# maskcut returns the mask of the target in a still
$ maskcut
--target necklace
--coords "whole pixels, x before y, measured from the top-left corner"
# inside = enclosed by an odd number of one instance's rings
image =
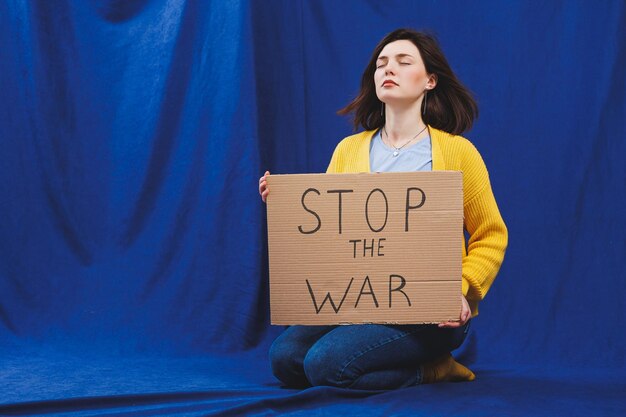
[[[410,139],[401,146],[397,147],[389,143],[394,149],[395,149],[393,153],[393,157],[397,157],[399,154],[401,149],[403,148],[419,136],[427,127],[427,125],[425,125],[423,129],[417,134],[414,137]],[[386,130],[386,126],[383,126],[383,130],[386,136],[388,141],[390,139]],[[382,140],[382,136],[381,134],[381,138]]]

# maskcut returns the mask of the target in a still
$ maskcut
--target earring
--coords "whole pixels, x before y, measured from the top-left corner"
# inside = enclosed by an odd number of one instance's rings
[[[423,107],[423,111],[422,112],[424,116],[426,112],[427,96],[427,90],[424,91]]]

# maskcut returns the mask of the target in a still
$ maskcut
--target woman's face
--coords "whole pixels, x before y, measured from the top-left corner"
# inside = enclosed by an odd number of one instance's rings
[[[376,62],[376,69],[374,77],[376,92],[379,100],[388,104],[411,104],[417,101],[422,95],[425,89],[430,89],[434,87],[435,78],[427,74],[424,63],[416,46],[410,40],[399,40],[387,44],[380,53]]]

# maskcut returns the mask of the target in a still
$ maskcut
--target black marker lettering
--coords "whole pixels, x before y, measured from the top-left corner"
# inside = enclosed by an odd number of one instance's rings
[[[421,207],[424,205],[426,197],[424,192],[420,188],[414,187],[410,187],[412,188],[407,188],[406,199],[405,222],[405,232],[409,232],[409,221],[408,223],[409,215],[409,209],[416,209]],[[421,201],[416,205],[410,205],[410,192],[413,190],[419,191],[421,194]]]
[[[378,241],[378,256],[384,256],[384,254],[381,254],[381,249],[382,249],[385,247],[381,245],[381,242],[386,240],[386,238],[380,238]]]
[[[339,217],[338,222],[338,226],[339,234],[343,233],[342,232],[342,193],[351,193],[354,191],[350,189],[351,190],[329,190],[326,192],[330,194],[335,193],[339,194],[338,195],[338,215]]]
[[[368,196],[366,202],[366,208],[365,206],[366,214],[366,220],[370,229],[374,232],[379,232],[383,230],[386,225],[388,218],[388,213],[389,209],[388,205],[388,201],[385,194],[381,189],[377,188],[373,190],[372,190]],[[371,224],[369,218],[369,212],[368,208],[369,206],[369,202],[372,195],[376,191],[380,192],[382,195],[384,199],[386,207],[385,216],[385,220],[382,226],[378,229],[374,229]]]
[[[357,240],[349,240],[350,243],[353,243],[353,258],[356,258],[356,251],[357,243],[361,241],[360,239],[355,239]]]
[[[367,246],[367,239],[364,239],[363,242],[364,243],[363,256],[364,257],[366,256],[367,250],[371,250],[370,258],[371,257],[373,257],[374,251],[374,239],[371,239],[372,244],[371,246]]]
[[[320,193],[317,189],[313,188],[308,188],[302,195],[301,199],[301,203],[304,209],[308,212],[312,214],[317,218],[317,223],[318,221],[317,227],[312,230],[308,231],[304,231],[301,225],[297,227],[301,234],[312,234],[318,231],[321,227],[321,220],[317,213],[312,210],[309,209],[305,204],[304,200],[306,196],[309,192],[314,192],[320,195]]]
[[[406,280],[401,276],[392,274],[389,278],[389,308],[393,307],[392,306],[392,292],[397,291],[401,292],[405,297],[407,300],[409,306],[411,306],[411,302],[409,298],[406,293],[402,290],[406,284]],[[393,278],[399,278],[401,281],[400,285],[396,288],[392,290],[392,284]]]
[[[358,297],[355,304],[355,308],[357,308],[360,299],[363,294],[371,295],[377,309],[379,306],[374,292],[369,279],[369,276],[366,276],[361,289]],[[366,283],[369,287],[369,291],[367,292],[362,291],[364,290]]]
[[[347,296],[349,290],[354,279],[355,278],[351,278],[350,282],[340,302],[338,308],[335,304],[329,292],[326,295],[320,306],[318,307],[314,293],[312,288],[307,278],[306,280],[307,286],[314,305],[315,310],[318,315],[325,304],[328,300],[336,314],[338,313],[341,307]]]

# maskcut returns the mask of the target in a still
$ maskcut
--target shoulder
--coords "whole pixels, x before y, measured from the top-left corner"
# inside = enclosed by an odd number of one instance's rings
[[[373,131],[365,131],[345,138],[337,145],[334,152],[329,166],[326,172],[333,173],[356,172],[368,172],[369,168],[369,142],[372,135]]]
[[[473,172],[484,171],[485,169],[483,160],[479,152],[472,142],[463,136],[454,135],[431,127],[431,133],[433,140],[437,142],[437,146],[441,153],[446,169],[452,170],[456,170]]]
[[[432,136],[437,138],[444,157],[463,160],[480,158],[480,155],[477,149],[471,141],[460,135],[454,135],[435,128],[430,127]]]
[[[436,129],[432,129],[433,138],[436,137],[444,160],[446,169],[462,171],[463,175],[464,198],[469,201],[483,189],[489,185],[489,175],[482,157],[477,149],[471,141],[464,137],[459,135],[453,135]]]

